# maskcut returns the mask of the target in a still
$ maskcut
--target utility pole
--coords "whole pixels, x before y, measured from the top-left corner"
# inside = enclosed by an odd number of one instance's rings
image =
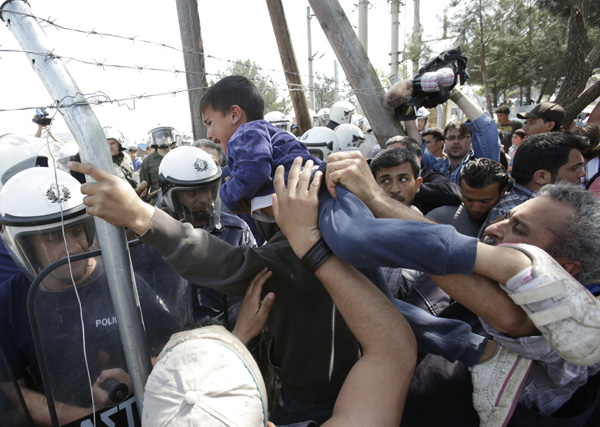
[[[405,131],[395,117],[392,110],[384,106],[384,92],[378,77],[342,8],[337,0],[308,0],[311,7],[343,68],[352,88],[356,91],[356,95],[380,145],[392,136],[405,135]]]
[[[206,138],[207,132],[201,117],[200,110],[200,101],[206,89],[207,85],[205,69],[205,59],[201,34],[197,0],[176,0],[176,4],[184,59],[192,125],[193,135],[194,140],[202,138]]]
[[[283,67],[298,125],[300,134],[302,134],[312,127],[312,119],[309,114],[307,101],[303,87],[292,44],[283,7],[281,0],[267,0],[267,5],[272,23]]]
[[[334,99],[336,102],[340,100],[339,89],[339,78],[338,65],[338,61],[334,59]]]
[[[420,24],[420,0],[414,0],[414,13],[413,32],[414,36],[419,40],[419,43],[421,43],[422,28]],[[413,61],[413,77],[418,74],[419,66],[418,58],[416,61]]]
[[[368,54],[368,0],[359,0],[359,39],[366,53]]]
[[[310,7],[307,7],[307,24],[308,46],[308,59],[309,81],[309,99],[310,107],[314,112],[315,110],[314,82],[313,69],[313,60],[312,47],[311,24],[311,11]]]
[[[392,26],[391,31],[391,68],[390,70],[391,76],[398,76],[399,53],[398,49],[399,45],[399,16],[400,0],[391,0],[391,22]]]

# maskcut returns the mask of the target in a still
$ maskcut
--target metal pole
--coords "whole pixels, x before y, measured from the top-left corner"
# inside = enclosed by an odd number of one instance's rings
[[[79,147],[82,160],[112,174],[112,162],[104,133],[92,109],[61,60],[53,55],[49,40],[25,0],[11,0],[3,4],[0,10],[0,18],[5,21],[27,56],[31,65],[55,101]],[[128,368],[141,417],[141,405],[145,384],[151,369],[150,353],[148,348],[124,230],[116,227],[98,218],[94,218],[99,242],[102,249],[103,263],[106,272],[123,348]]]
[[[310,108],[315,112],[315,102],[314,87],[313,64],[312,44],[311,29],[311,11],[310,7],[307,7],[307,24],[308,46],[308,59],[309,81],[309,100]]]

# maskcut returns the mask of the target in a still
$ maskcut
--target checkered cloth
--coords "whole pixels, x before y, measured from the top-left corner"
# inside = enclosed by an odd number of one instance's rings
[[[436,92],[440,90],[440,87],[447,87],[451,86],[454,82],[455,77],[454,72],[451,68],[447,67],[433,72],[428,72],[424,74],[421,78],[421,87],[424,92]]]

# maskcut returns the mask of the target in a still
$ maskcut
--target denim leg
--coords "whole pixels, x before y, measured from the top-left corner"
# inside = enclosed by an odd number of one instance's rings
[[[413,330],[418,344],[418,350],[424,353],[440,355],[451,362],[458,360],[469,366],[474,365],[479,359],[485,347],[488,338],[473,333],[469,324],[459,320],[436,317],[420,308],[401,300],[393,299],[394,303],[407,320]]]

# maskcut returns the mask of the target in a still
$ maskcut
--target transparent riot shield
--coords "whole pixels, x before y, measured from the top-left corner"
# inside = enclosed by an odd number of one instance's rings
[[[34,281],[28,294],[28,310],[39,367],[39,372],[54,425],[138,426],[140,422],[123,349],[107,281],[99,251],[94,251],[60,260],[45,268]],[[148,345],[152,355],[157,355],[173,333],[180,329],[181,322],[174,316],[176,312],[140,275],[134,274]],[[84,268],[92,272],[82,281],[77,282],[77,286],[49,286],[55,277],[64,277]]]
[[[166,309],[174,316],[181,328],[192,323],[192,290],[190,285],[165,262],[161,254],[155,249],[145,244],[138,240],[135,240],[129,243],[130,249],[130,254],[134,271],[139,276],[145,280],[161,299],[165,305]],[[152,356],[158,356],[151,350]]]

